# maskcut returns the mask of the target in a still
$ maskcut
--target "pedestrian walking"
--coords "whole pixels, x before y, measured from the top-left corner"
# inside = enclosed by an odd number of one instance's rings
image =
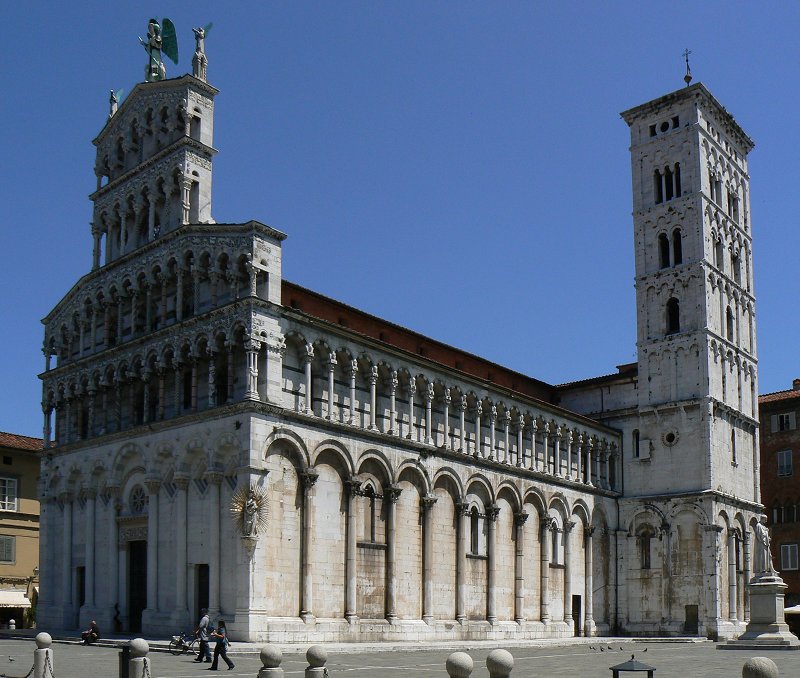
[[[209,645],[209,636],[208,629],[210,621],[207,608],[201,609],[201,618],[194,632],[199,641],[199,652],[195,662],[211,662],[211,657]]]
[[[211,640],[215,641],[215,646],[213,656],[213,661],[208,670],[218,670],[218,662],[220,655],[228,666],[228,670],[232,670],[235,666],[233,662],[227,657],[227,650],[229,643],[227,636],[226,626],[224,620],[218,620],[216,629],[211,632],[210,636]]]

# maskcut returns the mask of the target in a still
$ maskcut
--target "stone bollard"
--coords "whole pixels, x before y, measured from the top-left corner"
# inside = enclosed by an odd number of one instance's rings
[[[34,653],[33,678],[50,678],[55,675],[53,663],[53,653],[51,649],[52,639],[48,633],[44,632],[40,632],[35,638],[37,648]]]
[[[262,663],[262,667],[259,671],[258,678],[283,678],[284,671],[280,666],[282,659],[282,651],[275,645],[268,644],[263,646],[260,652],[260,658]]]
[[[489,670],[490,678],[509,678],[514,665],[513,657],[509,651],[502,649],[495,649],[489,653],[486,661],[487,669]]]
[[[779,678],[778,666],[770,659],[765,657],[754,657],[747,660],[743,666],[742,671],[742,678]]]
[[[305,670],[305,678],[323,678],[329,674],[325,664],[328,658],[327,652],[323,646],[320,645],[310,646],[306,653],[306,657],[309,665]]]
[[[10,619],[9,622],[8,626],[9,630],[16,630],[16,622],[14,619]]]
[[[453,652],[446,660],[446,668],[449,678],[468,678],[473,671],[474,665],[472,658],[466,652]]]
[[[150,675],[150,664],[147,655],[149,651],[149,645],[143,638],[136,638],[129,641],[131,657],[128,666],[128,674],[129,678],[143,678]]]

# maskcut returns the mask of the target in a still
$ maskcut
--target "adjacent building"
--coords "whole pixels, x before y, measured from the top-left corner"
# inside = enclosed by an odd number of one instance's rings
[[[800,408],[800,379],[794,379],[791,389],[763,395],[759,398],[761,453],[761,490],[772,538],[771,542],[774,566],[788,586],[785,596],[786,607],[800,604],[800,568],[798,564],[798,546],[800,542],[800,483],[798,479],[797,464],[800,460],[800,430],[797,425]]]
[[[42,452],[42,439],[0,432],[0,627],[6,628],[12,619],[18,628],[30,627],[35,621],[38,594],[39,548],[39,525],[40,515],[38,493],[39,470]]]
[[[234,224],[214,220],[211,196],[215,88],[206,81],[207,61],[199,34],[192,74],[170,79],[149,74],[111,114],[96,140],[92,267],[44,319],[46,368],[42,375],[46,458],[42,465],[43,537],[41,626],[74,627],[96,618],[102,627],[167,634],[190,623],[202,606],[227,619],[232,636],[253,641],[528,638],[615,633],[737,636],[748,618],[749,534],[761,507],[758,491],[757,385],[748,159],[753,142],[702,84],[691,85],[622,114],[631,131],[639,361],[610,376],[559,386],[541,382],[293,284],[281,277],[286,235],[258,221]]]

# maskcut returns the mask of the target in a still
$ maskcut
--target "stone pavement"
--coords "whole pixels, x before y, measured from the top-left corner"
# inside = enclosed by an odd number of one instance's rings
[[[720,652],[712,642],[666,641],[662,639],[606,639],[602,640],[603,653],[599,651],[600,639],[583,639],[531,643],[503,644],[514,655],[515,667],[511,676],[559,678],[611,677],[610,666],[627,661],[632,653],[657,669],[657,678],[739,678],[744,661],[752,655],[768,656],[777,664],[784,678],[800,677],[800,652],[761,651],[757,653],[735,650]],[[447,678],[445,663],[456,644],[447,647],[417,644],[391,645],[328,644],[330,678],[371,678],[378,673],[381,678],[409,678],[409,673]],[[88,675],[98,678],[117,678],[119,649],[109,646],[85,647],[72,641],[53,643],[56,678],[83,678]],[[0,675],[24,676],[31,667],[35,645],[30,638],[0,638]],[[173,656],[163,652],[150,652],[152,678],[186,678],[208,676],[207,664],[195,664],[190,655]],[[232,658],[236,665],[234,670],[224,672],[229,676],[256,676],[261,666],[257,645],[235,643]],[[468,652],[475,662],[474,678],[488,678],[485,658],[498,643],[460,643],[458,649]],[[306,648],[294,646],[284,653],[283,668],[286,676],[302,676],[307,665],[304,654]]]

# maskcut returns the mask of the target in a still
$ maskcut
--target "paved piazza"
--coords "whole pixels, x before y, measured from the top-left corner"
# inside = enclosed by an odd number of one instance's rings
[[[749,656],[767,656],[777,663],[782,677],[800,676],[800,652],[780,652],[718,651],[713,643],[652,643],[606,640],[604,653],[589,648],[599,644],[553,645],[545,647],[509,647],[516,663],[512,675],[528,678],[538,676],[590,677],[611,676],[609,667],[624,661],[633,653],[657,669],[658,678],[724,678],[740,676],[743,663]],[[327,665],[332,676],[343,675],[368,678],[378,674],[383,678],[407,678],[409,668],[418,674],[446,676],[445,662],[452,649],[380,651],[359,651],[355,646],[352,652],[330,652]],[[82,678],[88,674],[111,678],[118,676],[118,649],[106,647],[86,647],[68,644],[53,644],[55,673],[58,678]],[[197,666],[189,655],[175,656],[161,652],[150,653],[152,678],[176,678],[208,676],[207,665]],[[0,676],[24,676],[30,668],[35,647],[33,641],[2,639],[0,643]],[[236,669],[224,673],[229,676],[256,676],[261,666],[258,655],[251,651],[247,654],[232,654]],[[286,652],[282,665],[286,676],[301,676],[307,664],[303,652]],[[468,652],[475,662],[474,678],[488,678],[485,659],[493,646],[472,648]],[[9,655],[16,660],[10,664]]]

